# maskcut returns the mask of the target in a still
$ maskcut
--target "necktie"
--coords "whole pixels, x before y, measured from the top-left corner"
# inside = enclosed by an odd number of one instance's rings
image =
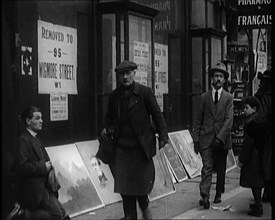
[[[218,102],[218,91],[216,89],[215,96],[215,104],[219,103]]]

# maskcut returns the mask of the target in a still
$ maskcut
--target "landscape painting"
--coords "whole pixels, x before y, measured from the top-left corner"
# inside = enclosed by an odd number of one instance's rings
[[[59,200],[65,209],[70,218],[90,211],[104,206],[103,202],[100,197],[94,185],[86,167],[77,149],[75,144],[67,144],[69,145],[64,145],[49,147],[45,148],[55,168],[56,174],[59,181],[61,185],[61,189],[59,191]]]
[[[99,141],[97,140],[90,140],[92,141],[77,142],[76,145],[79,152],[86,166],[96,188],[104,204],[106,205],[117,202],[121,200],[122,200],[120,194],[116,193],[114,193],[114,180],[113,176],[109,167],[109,165],[105,164],[97,158],[95,156],[98,150],[99,145]]]

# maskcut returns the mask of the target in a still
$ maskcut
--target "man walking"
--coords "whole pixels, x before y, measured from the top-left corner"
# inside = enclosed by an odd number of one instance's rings
[[[111,132],[114,139],[115,146],[114,159],[114,163],[110,165],[114,176],[114,191],[121,194],[123,201],[124,219],[137,219],[137,214],[136,201],[138,201],[144,219],[151,219],[152,217],[148,207],[149,203],[148,196],[153,187],[155,179],[155,170],[152,158],[156,153],[156,136],[151,121],[152,117],[154,125],[159,136],[159,148],[164,147],[168,141],[168,137],[167,128],[163,116],[152,91],[149,87],[144,86],[134,81],[135,74],[137,67],[135,63],[128,61],[122,61],[115,69],[120,83],[110,96],[108,106],[105,123],[105,127],[100,134],[104,137]]]
[[[215,167],[217,173],[216,192],[214,203],[221,203],[221,195],[224,191],[226,166],[227,156],[228,150],[232,148],[231,131],[233,123],[233,96],[224,90],[223,86],[229,75],[224,64],[220,62],[210,69],[210,73],[212,85],[212,88],[208,91],[202,94],[197,116],[195,121],[193,134],[194,148],[197,154],[199,152],[202,158],[203,166],[201,174],[201,181],[199,186],[200,190],[200,194],[202,198],[199,203],[202,206],[206,209],[209,209],[210,205],[209,198],[212,176],[213,171]]]

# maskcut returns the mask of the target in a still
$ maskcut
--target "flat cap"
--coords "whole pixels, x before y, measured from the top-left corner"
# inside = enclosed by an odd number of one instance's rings
[[[213,77],[214,72],[220,72],[224,74],[224,78],[227,79],[228,79],[229,75],[228,70],[227,72],[226,67],[224,63],[220,62],[218,62],[215,66],[210,69],[210,76]]]
[[[120,73],[118,72],[123,72],[132,70],[137,69],[137,67],[136,63],[126,60],[122,62],[116,66],[115,71],[115,72]]]

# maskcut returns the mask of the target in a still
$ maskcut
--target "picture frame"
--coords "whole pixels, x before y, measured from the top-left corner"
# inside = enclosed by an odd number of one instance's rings
[[[99,141],[97,140],[92,140],[88,141],[78,142],[75,143],[80,154],[84,162],[93,181],[94,185],[98,192],[105,206],[122,200],[120,194],[116,193],[114,193],[114,179],[111,171],[109,165],[106,164],[101,161],[97,158],[95,156],[98,150],[99,146]]]
[[[232,149],[228,150],[227,158],[226,169],[226,173],[232,170],[237,167],[237,164],[236,159],[234,155],[234,153]]]
[[[189,177],[189,178],[193,178],[199,175],[200,175],[202,167],[202,162],[199,158],[199,157],[195,152],[194,150],[192,138],[190,139],[191,136],[188,130],[181,130],[183,131],[179,131],[168,133],[169,137],[174,148],[177,152],[182,162]]]
[[[61,187],[58,192],[59,194],[59,200],[70,217],[74,217],[81,214],[94,210],[98,208],[104,207],[103,202],[95,186],[83,161],[75,144],[70,144],[66,145],[46,147],[46,150],[51,160],[56,172],[57,177],[61,185]]]
[[[189,178],[182,163],[180,159],[178,154],[172,145],[171,140],[163,149],[164,155],[166,158],[168,162],[167,163],[169,167],[171,170],[172,174],[175,178],[177,182],[181,182]]]
[[[158,150],[156,155],[153,159],[155,167],[156,174],[155,175],[155,180],[153,188],[150,194],[148,195],[149,201],[153,201],[158,199],[169,195],[176,192],[176,190],[170,173],[166,159],[162,150]]]

